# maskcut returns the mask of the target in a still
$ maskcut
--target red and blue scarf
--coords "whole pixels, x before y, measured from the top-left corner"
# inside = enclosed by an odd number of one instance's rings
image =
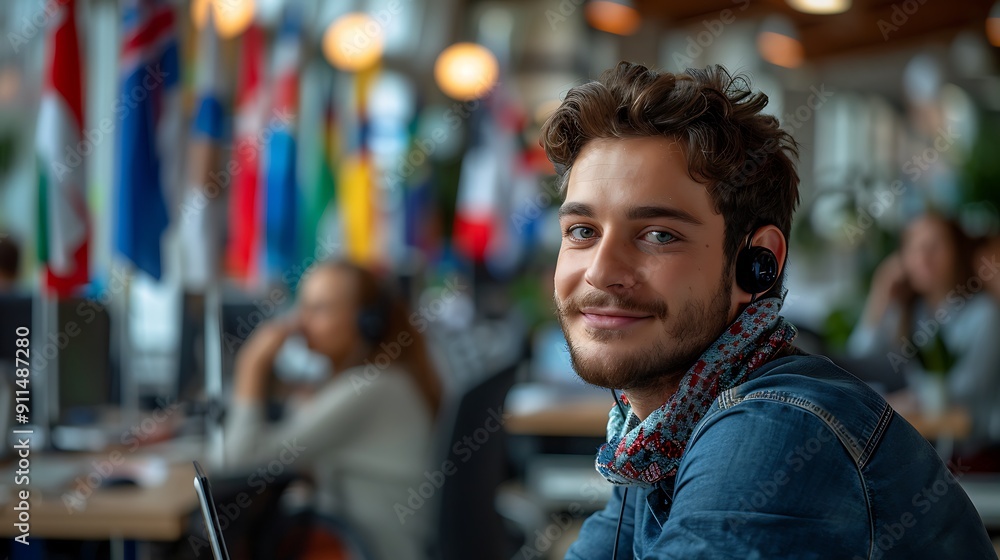
[[[626,413],[627,423],[616,407],[609,412],[608,440],[599,450],[596,461],[597,470],[613,484],[635,484],[646,487],[675,476],[693,430],[720,393],[745,382],[750,374],[790,345],[796,334],[795,327],[778,314],[784,298],[784,296],[761,299],[747,306],[741,314],[706,350],[682,378],[675,393],[659,408],[642,421],[633,413],[624,394],[620,397]]]

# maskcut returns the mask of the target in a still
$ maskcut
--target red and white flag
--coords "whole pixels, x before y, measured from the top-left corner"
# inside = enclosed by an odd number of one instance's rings
[[[262,131],[266,125],[267,108],[269,103],[265,83],[266,62],[264,32],[258,25],[252,24],[243,35],[241,48],[236,96],[234,148],[232,154],[233,173],[229,204],[229,231],[226,255],[228,274],[247,283],[254,283],[259,272],[261,196],[260,175],[261,169]]]
[[[38,255],[45,268],[45,286],[60,296],[70,295],[75,289],[88,282],[88,242],[90,231],[86,195],[85,162],[95,147],[84,136],[82,66],[75,14],[76,0],[68,0],[57,4],[47,39],[44,83],[38,118],[36,145],[39,163],[38,234]]]

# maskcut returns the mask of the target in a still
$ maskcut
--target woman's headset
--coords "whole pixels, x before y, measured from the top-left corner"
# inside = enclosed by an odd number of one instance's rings
[[[378,282],[377,293],[373,301],[362,304],[358,314],[357,327],[363,339],[368,343],[372,345],[382,341],[388,330],[389,316],[394,294],[383,282]]]

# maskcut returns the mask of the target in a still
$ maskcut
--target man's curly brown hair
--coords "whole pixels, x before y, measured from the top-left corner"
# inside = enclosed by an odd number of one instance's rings
[[[560,189],[564,192],[574,162],[583,147],[592,139],[661,136],[676,139],[683,146],[691,178],[705,184],[716,211],[722,214],[725,224],[724,252],[728,268],[733,261],[745,237],[759,227],[772,224],[779,228],[788,241],[792,215],[799,201],[798,187],[799,179],[792,158],[798,156],[798,145],[788,132],[780,128],[776,117],[760,113],[768,102],[766,94],[752,92],[747,78],[739,75],[733,77],[721,66],[687,70],[683,73],[656,72],[644,66],[623,61],[602,74],[600,79],[572,88],[560,106],[542,126],[540,142],[562,180]]]

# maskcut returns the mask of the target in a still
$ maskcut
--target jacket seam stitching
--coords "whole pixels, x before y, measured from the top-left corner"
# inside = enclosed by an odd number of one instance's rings
[[[800,397],[789,397],[788,393],[768,390],[763,390],[751,393],[743,397],[741,401],[752,400],[768,400],[787,403],[810,412],[819,418],[831,429],[848,451],[857,465],[864,448],[851,436],[840,422],[830,413],[810,400]]]
[[[880,442],[892,416],[893,411],[887,402],[885,403],[881,414],[879,420],[870,437],[860,459],[859,467],[864,467],[873,454],[874,450]]]
[[[740,403],[750,399],[785,403],[807,412],[819,418],[834,434],[852,457],[864,500],[868,517],[869,542],[868,559],[873,559],[875,541],[874,534],[875,529],[868,484],[862,469],[872,454],[876,442],[881,441],[881,436],[892,416],[892,411],[887,402],[877,425],[860,455],[855,455],[854,439],[842,433],[843,425],[831,414],[808,399],[798,397],[788,398],[787,393],[775,391],[761,390],[741,397],[736,395],[736,387],[719,394],[719,412],[733,408]],[[830,420],[819,414],[817,410],[829,416]],[[704,416],[703,421],[715,414]],[[812,406],[803,407],[803,402]],[[693,439],[696,434],[691,434]]]

